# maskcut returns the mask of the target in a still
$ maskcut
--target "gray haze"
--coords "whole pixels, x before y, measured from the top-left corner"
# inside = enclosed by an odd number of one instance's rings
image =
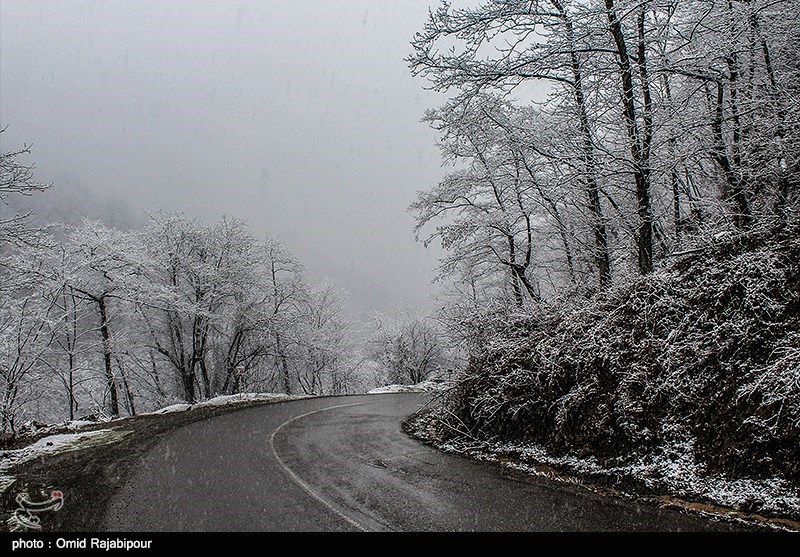
[[[211,222],[226,212],[249,219],[256,232],[280,236],[308,268],[310,277],[330,277],[349,292],[355,310],[386,310],[401,302],[427,308],[437,254],[413,241],[413,218],[405,211],[417,190],[429,187],[442,176],[434,132],[419,121],[425,109],[442,103],[443,98],[423,90],[424,82],[412,78],[403,59],[410,51],[409,42],[424,23],[433,0],[101,0],[1,0],[0,5],[0,126],[9,125],[1,147],[8,150],[31,142],[39,180],[125,201],[137,214],[160,207],[179,210]]]

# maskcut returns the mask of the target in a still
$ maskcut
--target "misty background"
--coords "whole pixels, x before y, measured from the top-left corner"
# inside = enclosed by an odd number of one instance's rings
[[[0,125],[9,127],[2,137],[3,151],[31,144],[37,180],[55,185],[47,194],[65,213],[96,212],[111,225],[135,224],[156,208],[181,211],[211,223],[227,212],[249,220],[256,234],[278,235],[306,266],[310,278],[329,278],[350,293],[349,302],[355,312],[386,311],[403,303],[428,311],[439,248],[414,242],[414,218],[406,212],[417,190],[428,188],[442,178],[436,133],[420,120],[426,107],[436,106],[442,99],[423,88],[424,80],[412,78],[404,60],[415,32],[422,27],[435,0],[180,0],[167,2],[146,0],[3,0],[0,4]]]

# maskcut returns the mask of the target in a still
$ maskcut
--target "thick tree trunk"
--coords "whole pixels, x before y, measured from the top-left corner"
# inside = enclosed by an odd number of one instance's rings
[[[532,300],[539,301],[539,296],[537,293],[535,288],[528,279],[526,275],[527,267],[521,265],[515,264],[511,266],[514,273],[518,278],[520,282],[525,288],[526,291]]]
[[[181,378],[184,392],[184,397],[187,402],[191,404],[197,402],[197,399],[195,391],[195,378],[194,373],[190,370],[183,370],[181,374]]]
[[[283,349],[280,334],[276,332],[275,334],[276,342],[276,356],[278,363],[283,389],[285,394],[292,394],[291,380],[289,368],[287,359]]]
[[[100,317],[100,330],[102,338],[104,366],[105,373],[110,396],[111,415],[114,417],[119,417],[119,402],[117,389],[112,366],[112,352],[110,338],[110,333],[108,320],[107,301],[105,296],[102,296],[96,300],[98,305]]]
[[[74,379],[75,361],[74,354],[70,353],[68,357],[68,382],[67,386],[69,403],[69,417],[70,421],[75,420],[75,411],[77,408],[77,403],[74,394]]]
[[[120,371],[120,376],[125,392],[127,404],[127,408],[130,416],[136,416],[135,395],[131,389],[121,364],[119,360],[117,360],[117,364]]]
[[[645,275],[653,270],[653,221],[650,185],[650,164],[649,157],[652,123],[647,121],[650,116],[648,111],[649,89],[643,86],[645,113],[644,131],[640,130],[637,120],[633,72],[629,52],[620,21],[617,16],[613,0],[605,0],[610,33],[617,48],[617,60],[620,72],[624,115],[632,160],[639,221],[636,238],[639,272]],[[639,57],[640,75],[647,78],[642,41],[641,39]]]
[[[238,391],[239,378],[236,372],[236,362],[243,337],[243,333],[240,327],[238,327],[228,347],[225,362],[226,373],[224,383],[222,387],[222,392],[226,394],[232,394]],[[231,392],[228,391],[230,387]]]
[[[594,237],[595,249],[594,258],[598,273],[600,287],[605,290],[612,282],[607,232],[604,220],[597,174],[593,137],[586,104],[580,60],[577,51],[573,50],[569,53],[574,85],[574,96],[578,112],[584,162],[584,172],[588,205],[592,220],[592,233]],[[564,22],[569,43],[572,49],[574,43],[574,28],[564,7],[557,1],[552,1],[553,5],[559,12]]]
[[[204,392],[200,394],[207,399],[212,398],[214,394],[212,391],[211,383],[207,365],[206,363],[204,354],[201,354],[197,360],[197,364],[200,369],[200,375],[202,382]]]
[[[637,194],[641,235],[639,239],[639,268],[642,273],[647,273],[653,270],[653,251],[655,218],[653,212],[651,198],[651,157],[654,132],[653,113],[653,106],[650,85],[650,78],[648,70],[645,32],[646,8],[644,3],[640,8],[637,20],[638,43],[637,48],[637,63],[641,85],[643,103],[642,112],[641,155],[640,165],[642,176],[643,187],[641,192]]]
[[[517,274],[514,269],[516,256],[516,251],[514,239],[512,235],[508,235],[509,253],[509,276],[515,301],[518,307],[522,307],[524,303],[524,299],[519,282],[518,272]]]
[[[65,343],[64,347],[67,353],[68,361],[68,365],[66,386],[69,406],[69,419],[74,421],[77,408],[77,401],[75,397],[75,386],[76,350],[78,339],[78,331],[77,308],[75,296],[71,288],[65,287],[61,292],[64,310],[65,339]]]

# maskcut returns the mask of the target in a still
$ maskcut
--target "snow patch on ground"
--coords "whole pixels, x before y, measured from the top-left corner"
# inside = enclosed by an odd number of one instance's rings
[[[178,403],[157,410],[150,413],[144,415],[157,414],[167,414],[175,412],[180,412],[188,410],[192,408],[192,406],[188,404],[184,403]]]
[[[226,395],[220,396],[204,401],[193,404],[181,403],[171,405],[149,413],[139,415],[158,415],[186,411],[199,408],[210,407],[219,407],[237,404],[244,402],[274,402],[312,398],[310,395],[291,395],[271,393],[239,393],[241,394]]]
[[[24,424],[18,433],[21,437],[31,437],[39,435],[43,435],[77,431],[91,425],[96,425],[100,421],[80,420],[72,420],[54,424],[44,424],[33,421]]]
[[[471,442],[465,439],[434,444],[446,452],[465,455],[482,460],[497,462],[514,469],[533,474],[567,481],[571,478],[553,472],[558,470],[577,475],[574,481],[581,483],[580,476],[600,476],[614,478],[629,478],[657,491],[667,491],[674,496],[688,500],[705,500],[717,505],[747,512],[792,517],[800,516],[800,494],[791,483],[781,478],[760,479],[733,479],[718,475],[706,474],[690,455],[682,452],[669,454],[655,459],[622,466],[603,466],[595,457],[581,458],[573,456],[554,456],[541,446],[500,443]]]
[[[450,385],[450,382],[442,381],[424,381],[414,385],[398,385],[398,384],[375,388],[367,392],[367,394],[385,394],[414,393],[437,392],[447,389]]]
[[[112,429],[103,429],[94,431],[66,434],[57,434],[40,439],[31,445],[13,452],[20,452],[25,460],[89,447],[101,445],[120,440],[129,432]]]

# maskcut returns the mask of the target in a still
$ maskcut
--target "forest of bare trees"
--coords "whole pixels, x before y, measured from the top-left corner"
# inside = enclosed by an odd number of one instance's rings
[[[465,281],[478,280],[482,292],[503,292],[519,306],[568,291],[592,293],[637,274],[646,274],[675,256],[696,247],[697,236],[741,230],[787,218],[797,172],[797,14],[794,2],[724,1],[605,2],[504,0],[487,2],[469,9],[442,4],[415,39],[409,62],[414,73],[426,77],[434,89],[450,94],[449,102],[425,117],[440,133],[444,160],[455,168],[439,185],[420,193],[412,208],[429,241],[439,238],[448,252],[441,271]],[[547,99],[531,100],[531,83],[547,87]]]
[[[358,355],[351,344],[350,319],[337,288],[329,284],[311,285],[304,276],[304,268],[279,239],[253,237],[246,222],[227,216],[211,226],[179,213],[155,212],[143,228],[124,231],[87,218],[75,225],[31,226],[29,214],[17,212],[0,223],[0,382],[2,433],[12,432],[28,419],[74,419],[90,416],[97,419],[133,414],[176,401],[196,402],[220,395],[248,392],[275,392],[291,394],[345,394],[364,387],[357,373]],[[28,147],[2,154],[1,201],[9,204],[13,196],[32,195],[48,187],[35,181],[33,164],[27,163]]]
[[[696,471],[733,478],[800,478],[800,278],[798,228],[800,41],[800,4],[792,0],[487,0],[470,6],[442,1],[413,40],[409,68],[449,100],[424,118],[439,132],[443,161],[452,168],[444,180],[421,192],[411,207],[422,239],[443,244],[440,278],[454,282],[440,316],[448,335],[472,356],[457,385],[426,419],[425,436],[471,447],[507,442],[537,445],[545,454],[596,459],[592,465],[623,478],[627,472],[656,486],[680,462],[683,482]]]
[[[86,419],[99,420],[141,413],[176,402],[192,403],[239,393],[274,393],[304,395],[338,395],[358,393],[391,383],[412,384],[437,376],[449,366],[451,351],[443,347],[437,322],[406,309],[375,316],[366,327],[360,326],[347,306],[346,293],[329,281],[309,282],[302,264],[280,240],[272,237],[256,238],[245,221],[227,215],[210,225],[181,213],[154,211],[143,224],[113,227],[101,220],[69,214],[71,223],[48,222],[63,208],[49,207],[47,197],[59,188],[37,182],[29,146],[3,153],[0,183],[0,315],[0,417],[3,435],[18,432],[27,422]],[[46,196],[38,204],[25,199]]]

